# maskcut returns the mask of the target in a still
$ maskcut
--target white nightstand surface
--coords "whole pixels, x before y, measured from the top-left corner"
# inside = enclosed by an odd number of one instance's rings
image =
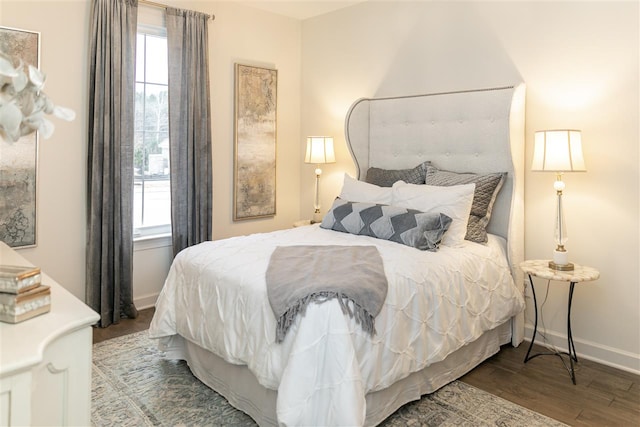
[[[590,281],[598,279],[600,275],[599,271],[591,267],[574,264],[574,271],[560,271],[549,268],[549,260],[528,260],[521,263],[520,266],[524,273],[537,277],[550,280],[573,282],[579,282]]]
[[[0,378],[8,373],[26,369],[42,361],[46,346],[60,336],[91,325],[99,321],[99,315],[92,310],[43,272],[42,277],[42,283],[49,286],[51,291],[51,311],[16,324],[12,324],[0,322],[0,340],[3,344],[0,353]],[[4,242],[0,242],[0,259],[2,264],[31,266],[32,264],[7,246]]]

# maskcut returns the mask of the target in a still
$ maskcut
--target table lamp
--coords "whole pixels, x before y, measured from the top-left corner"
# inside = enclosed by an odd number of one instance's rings
[[[562,210],[562,196],[565,185],[561,178],[564,172],[581,172],[586,171],[581,142],[581,132],[577,130],[546,130],[535,132],[534,149],[532,171],[549,171],[557,173],[554,187],[557,197],[557,203],[555,227],[555,238],[556,248],[553,255],[553,260],[549,262],[549,267],[554,270],[565,271],[572,271],[574,267],[568,260],[568,253],[565,247],[567,240],[567,232]]]
[[[335,162],[335,156],[333,142],[333,138],[326,136],[309,136],[307,139],[305,162],[306,163],[316,164],[315,175],[316,173],[315,194],[314,213],[312,223],[321,222],[322,216],[320,212],[319,189],[319,181],[322,171],[319,166],[320,164],[333,163]]]

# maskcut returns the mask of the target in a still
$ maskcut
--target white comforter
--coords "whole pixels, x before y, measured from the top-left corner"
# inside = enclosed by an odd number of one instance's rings
[[[437,253],[420,251],[397,243],[322,229],[316,225],[203,243],[182,251],[175,259],[159,299],[149,333],[154,339],[178,334],[234,364],[246,364],[263,386],[278,391],[277,410],[278,422],[283,425],[362,425],[365,417],[365,393],[382,389],[414,372],[443,359],[449,354],[509,319],[523,309],[524,302],[511,277],[501,239],[491,235],[487,246],[466,242],[463,248],[441,247]],[[354,320],[344,315],[336,301],[309,305],[305,317],[298,319],[281,344],[275,344],[276,321],[266,295],[265,274],[271,253],[277,245],[376,245],[382,258],[389,285],[386,302],[376,321],[377,334],[373,337],[362,331]]]

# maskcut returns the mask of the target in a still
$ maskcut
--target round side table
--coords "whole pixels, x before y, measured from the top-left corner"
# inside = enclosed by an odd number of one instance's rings
[[[573,340],[571,328],[571,310],[574,288],[576,283],[590,281],[598,279],[600,275],[599,271],[591,267],[574,264],[574,270],[570,271],[560,271],[549,268],[549,260],[528,260],[521,263],[520,266],[524,273],[528,275],[531,286],[533,296],[535,317],[533,334],[524,362],[525,363],[538,356],[545,355],[558,355],[564,362],[563,355],[569,356],[569,366],[567,368],[574,386],[576,383],[574,364],[578,360]],[[566,282],[570,283],[568,299],[567,324],[567,346],[568,352],[558,352],[530,354],[537,334],[538,316],[537,303],[534,284],[533,277],[556,281]]]

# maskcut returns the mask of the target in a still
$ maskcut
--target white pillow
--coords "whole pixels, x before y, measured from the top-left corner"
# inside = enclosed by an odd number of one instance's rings
[[[387,205],[391,204],[392,194],[392,187],[380,187],[376,185],[357,180],[345,173],[343,187],[339,197],[345,201],[366,203],[383,204]]]
[[[444,187],[440,186],[409,184],[402,181],[398,181],[392,185],[392,205],[418,210],[424,212],[436,212],[443,213],[452,218],[452,222],[448,230],[443,236],[442,245],[451,246],[457,246],[462,244],[466,235],[467,225],[473,200],[475,187],[474,183]]]

